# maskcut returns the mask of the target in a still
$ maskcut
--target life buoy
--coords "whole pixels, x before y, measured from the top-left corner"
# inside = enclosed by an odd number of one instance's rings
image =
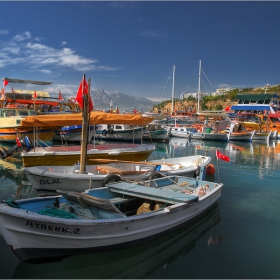
[[[102,132],[102,135],[105,136],[107,135],[107,130],[105,128]]]
[[[76,102],[76,98],[70,98],[70,100],[73,104],[74,103]]]
[[[112,181],[118,182],[122,180],[121,179],[120,176],[113,174],[111,174],[107,176],[102,182],[102,187],[106,187],[106,183],[107,184]]]

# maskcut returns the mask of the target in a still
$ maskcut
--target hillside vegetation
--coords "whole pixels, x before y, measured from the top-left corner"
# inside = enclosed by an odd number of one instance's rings
[[[227,93],[223,95],[215,96],[206,96],[200,99],[200,110],[205,111],[214,111],[223,110],[227,107],[237,104],[237,100],[236,98],[238,94],[263,94],[265,89],[257,88],[248,88],[240,89],[236,88],[231,90]],[[197,105],[198,101],[197,98],[192,97],[188,97],[181,100],[177,98],[174,98],[174,111],[186,111],[191,108],[193,109],[197,109]],[[166,114],[170,114],[172,107],[172,99],[161,102],[153,107],[153,112],[160,112]],[[280,93],[280,85],[276,85],[267,89],[266,93]]]

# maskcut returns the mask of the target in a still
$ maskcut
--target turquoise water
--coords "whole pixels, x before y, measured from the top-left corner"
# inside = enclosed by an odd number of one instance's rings
[[[269,278],[280,279],[280,244],[278,240],[280,228],[280,193],[279,189],[280,167],[280,143],[245,143],[237,142],[233,143],[211,142],[189,142],[185,139],[172,138],[169,144],[157,144],[157,150],[151,154],[150,159],[154,159],[185,156],[199,154],[211,156],[216,169],[215,175],[208,176],[208,180],[219,181],[224,184],[222,194],[215,206],[202,217],[170,235],[144,245],[112,252],[75,256],[56,262],[41,264],[31,264],[20,262],[0,236],[0,278],[7,278],[45,279],[56,278],[104,278],[119,278],[176,279],[243,278],[258,279]],[[17,191],[28,194],[28,190],[23,188],[18,189],[21,179],[20,162],[16,161],[6,163],[0,160],[0,200],[5,199]],[[215,157],[216,148],[230,157],[231,162],[217,161]]]

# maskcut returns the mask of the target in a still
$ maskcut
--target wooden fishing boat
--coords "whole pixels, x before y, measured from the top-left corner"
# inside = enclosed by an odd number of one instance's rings
[[[22,138],[26,136],[33,138],[35,132],[33,127],[27,126],[20,126],[21,121],[28,116],[32,116],[37,115],[36,111],[30,109],[22,108],[0,108],[0,142],[14,143],[15,145],[17,137]],[[50,127],[40,128],[36,130],[37,137],[42,140],[51,142],[53,138],[56,134],[58,128],[56,126]]]
[[[68,101],[60,100],[60,98],[50,97],[47,91],[38,90],[38,87],[43,86],[48,86],[52,84],[52,82],[25,80],[10,78],[2,78],[5,85],[9,83],[18,85],[20,84],[26,86],[28,89],[2,89],[0,101],[0,141],[4,142],[15,143],[18,136],[22,138],[26,136],[33,138],[34,131],[33,127],[25,126],[27,127],[20,126],[20,123],[23,118],[39,114],[50,114],[56,112],[80,112],[80,109],[77,103]],[[50,127],[38,128],[36,132],[39,139],[45,141],[52,141],[53,137],[57,134],[57,128],[55,124],[53,128]],[[30,86],[34,86],[34,90],[30,90]]]
[[[255,130],[251,131],[248,131],[244,125],[240,122],[236,121],[232,121],[228,130],[228,131],[223,132],[226,133],[228,136],[228,140],[231,141],[247,141],[251,142],[255,133]]]
[[[86,155],[87,164],[90,164],[90,159],[113,159],[139,161],[146,160],[155,149],[155,144],[113,143],[107,143],[102,145],[88,144],[85,142],[85,147],[84,152]],[[80,159],[82,149],[80,145],[74,145],[72,146],[49,146],[43,147],[39,146],[35,146],[29,150],[21,152],[24,167],[46,165],[72,165],[77,163]],[[82,114],[58,114],[56,115],[52,115],[30,116],[22,120],[20,126],[38,127],[46,127],[71,125],[80,124],[83,122],[83,118]],[[95,111],[91,111],[89,121],[91,125],[104,124],[112,124],[119,123],[145,125],[153,120],[151,117],[144,117],[140,115],[131,115],[111,114]]]
[[[202,167],[206,167],[211,162],[211,157],[197,155],[191,156],[158,160],[139,162],[114,160],[98,159],[94,160],[100,163],[94,165],[88,164],[84,173],[79,173],[80,167],[79,165],[66,166],[42,166],[24,167],[22,170],[30,182],[37,190],[38,194],[42,194],[45,189],[50,190],[56,190],[56,189],[82,192],[89,188],[95,188],[104,187],[109,181],[134,180],[146,180],[158,177],[176,175],[192,177],[196,177],[200,175],[200,171]],[[203,180],[207,174],[203,174]],[[206,173],[206,168],[202,170]]]
[[[202,132],[193,132],[195,133],[191,133],[190,137],[191,139],[200,140],[205,140],[222,141],[228,141],[228,135],[224,133],[220,133]]]
[[[54,258],[62,258],[73,255],[112,250],[126,247],[130,247],[154,240],[171,232],[188,223],[209,209],[215,204],[221,194],[223,184],[205,181],[199,179],[177,176],[169,176],[161,178],[134,183],[122,182],[112,183],[103,188],[89,190],[84,193],[57,191],[58,196],[38,197],[15,200],[8,200],[0,204],[0,231],[6,242],[21,261],[35,261]]]
[[[228,141],[228,135],[224,133],[220,133],[225,130],[230,121],[225,119],[223,120],[212,120],[214,121],[205,120],[205,125],[201,126],[203,131],[199,131],[191,133],[190,138],[191,136],[191,139],[201,140],[205,140],[224,141]]]

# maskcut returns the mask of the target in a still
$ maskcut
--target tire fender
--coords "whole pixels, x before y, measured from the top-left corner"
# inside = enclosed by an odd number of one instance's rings
[[[160,173],[155,171],[151,173],[148,179],[151,180],[159,178],[162,178],[164,176]]]
[[[112,181],[118,182],[122,180],[121,179],[120,176],[113,174],[108,175],[105,179],[104,179],[102,183],[102,187],[106,187],[106,183],[107,184]]]

